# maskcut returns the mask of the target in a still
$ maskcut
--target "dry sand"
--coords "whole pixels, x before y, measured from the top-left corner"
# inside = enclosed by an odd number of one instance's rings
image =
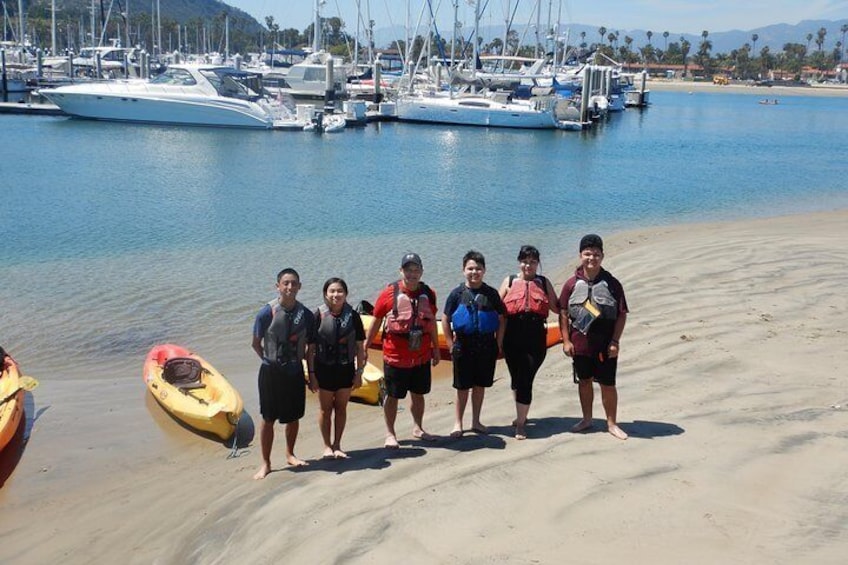
[[[648,90],[696,93],[727,93],[756,95],[764,99],[773,99],[785,96],[805,96],[848,97],[848,85],[818,84],[806,87],[802,86],[756,86],[736,83],[725,85],[716,85],[710,82],[702,81],[651,79],[647,83]]]
[[[313,462],[306,470],[279,469],[260,482],[250,479],[260,460],[255,439],[240,458],[227,460],[227,447],[179,427],[145,393],[139,375],[119,377],[96,390],[80,367],[29,395],[30,440],[15,466],[4,463],[0,499],[0,563],[612,563],[845,563],[848,545],[843,526],[848,520],[848,396],[843,377],[848,358],[843,317],[848,309],[848,212],[838,212],[721,224],[666,227],[608,236],[606,266],[624,282],[632,312],[623,338],[619,378],[620,422],[631,438],[623,443],[604,432],[597,397],[595,433],[568,433],[580,413],[569,364],[557,348],[551,350],[537,380],[527,442],[510,438],[513,407],[504,366],[487,397],[482,417],[494,433],[426,443],[410,441],[411,420],[406,408],[399,414],[402,448],[393,452],[382,449],[382,414],[376,406],[352,405],[344,446],[353,458],[344,462],[322,462],[314,399],[303,422],[297,453]],[[216,364],[241,388],[249,413],[241,434],[251,440],[258,404],[255,391],[255,361],[245,346]],[[445,376],[436,379],[424,420],[430,432],[447,435],[452,424],[453,392]],[[282,431],[275,442],[274,463],[282,465]]]

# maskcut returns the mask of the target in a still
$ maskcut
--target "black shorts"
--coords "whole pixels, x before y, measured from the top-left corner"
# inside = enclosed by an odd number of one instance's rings
[[[387,395],[394,398],[400,399],[405,398],[408,392],[421,395],[428,394],[431,389],[431,367],[429,361],[420,365],[409,368],[398,368],[384,363],[384,379]]]
[[[304,377],[302,362],[291,362],[284,365],[276,363],[263,363],[259,369],[258,382],[260,405],[260,412],[264,421],[272,421],[277,420],[281,423],[288,423],[296,421],[303,417],[305,410],[306,385]]]
[[[483,337],[463,336],[458,340],[459,349],[458,353],[455,347],[452,353],[453,367],[453,387],[460,390],[466,390],[476,387],[491,387],[493,383],[498,351],[494,337],[488,336]]]
[[[355,365],[351,363],[343,365],[325,365],[316,361],[315,366],[315,371],[318,384],[320,389],[333,392],[347,388],[352,388],[355,374]]]
[[[573,356],[573,367],[574,373],[579,380],[593,379],[601,385],[612,386],[616,386],[617,358],[612,358],[592,356]]]

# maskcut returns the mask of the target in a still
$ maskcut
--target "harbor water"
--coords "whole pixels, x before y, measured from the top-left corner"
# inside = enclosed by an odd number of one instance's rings
[[[539,246],[549,274],[576,256],[576,240],[587,231],[609,234],[618,230],[674,223],[749,218],[848,206],[848,180],[844,166],[848,98],[790,96],[765,107],[752,95],[653,92],[651,108],[615,115],[587,132],[520,131],[381,123],[332,135],[101,123],[53,117],[5,116],[0,121],[0,243],[0,343],[46,381],[61,377],[63,367],[89,365],[94,379],[138,378],[144,354],[153,344],[170,341],[192,347],[212,361],[236,351],[248,357],[252,319],[261,304],[274,296],[274,275],[288,265],[302,273],[302,302],[317,307],[324,279],[342,275],[351,287],[351,301],[370,300],[396,275],[401,254],[410,250],[422,254],[426,281],[437,290],[440,306],[449,290],[461,281],[461,256],[469,249],[481,250],[487,258],[487,281],[495,286],[513,269],[520,244]]]

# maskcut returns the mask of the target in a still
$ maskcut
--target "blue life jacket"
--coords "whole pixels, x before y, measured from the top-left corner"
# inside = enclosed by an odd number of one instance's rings
[[[451,317],[454,332],[458,334],[490,334],[496,332],[499,326],[499,314],[490,303],[486,295],[481,292],[476,294],[466,287],[461,294],[459,305]]]

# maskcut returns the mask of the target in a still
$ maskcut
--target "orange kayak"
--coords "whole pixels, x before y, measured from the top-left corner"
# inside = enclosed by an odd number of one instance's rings
[[[562,342],[560,331],[557,322],[546,322],[546,343],[548,348],[552,347]],[[450,351],[447,347],[445,338],[441,322],[437,322],[438,338],[441,360],[450,360],[451,356]],[[382,350],[382,331],[378,331],[369,347],[372,349]],[[366,333],[367,333],[375,320],[373,316],[365,314],[360,314]]]

